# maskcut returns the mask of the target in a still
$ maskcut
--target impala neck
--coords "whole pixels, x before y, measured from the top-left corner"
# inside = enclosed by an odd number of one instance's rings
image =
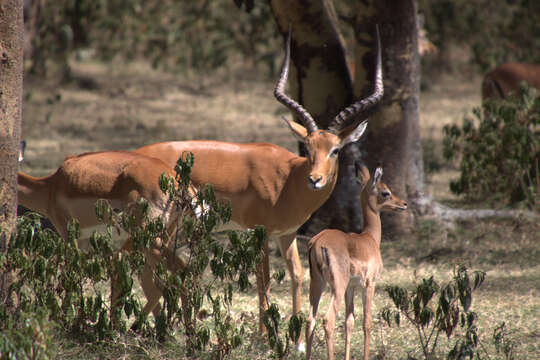
[[[382,232],[382,226],[380,216],[380,212],[377,207],[374,203],[376,201],[371,201],[369,194],[363,193],[361,197],[363,216],[363,233],[369,233],[380,247]]]
[[[295,201],[299,201],[303,204],[305,209],[310,213],[306,216],[309,218],[313,212],[322,206],[330,196],[335,186],[337,180],[338,168],[336,163],[336,171],[325,187],[319,190],[314,190],[308,187],[308,179],[312,169],[311,165],[308,159],[304,157],[298,157],[293,160],[289,183],[290,188],[292,193],[288,195],[293,197]]]
[[[37,178],[33,177],[18,171],[18,204],[23,206],[33,211],[41,213],[43,215],[47,215],[49,202],[49,183],[45,180],[49,177]]]

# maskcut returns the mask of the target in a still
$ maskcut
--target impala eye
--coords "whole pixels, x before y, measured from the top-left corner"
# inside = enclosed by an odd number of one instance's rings
[[[391,193],[387,191],[383,191],[381,194],[382,197],[385,198],[389,198],[391,195]]]
[[[330,153],[330,156],[335,157],[339,154],[340,150],[340,148],[333,148]]]

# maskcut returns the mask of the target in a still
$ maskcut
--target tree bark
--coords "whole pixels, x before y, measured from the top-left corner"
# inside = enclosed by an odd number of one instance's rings
[[[369,2],[358,2],[355,30],[357,45],[356,53],[355,94],[358,96],[367,91],[366,87],[372,77],[372,66],[371,41],[374,25],[379,24],[382,48],[383,75],[385,94],[382,102],[371,118],[365,148],[367,152],[366,160],[370,169],[382,162],[384,169],[384,180],[397,195],[407,197],[411,208],[409,212],[382,214],[386,237],[392,238],[410,230],[413,223],[413,211],[418,198],[424,198],[424,181],[418,110],[420,75],[418,48],[418,30],[415,0],[374,0]]]
[[[23,55],[23,35],[24,31],[23,18],[23,0],[5,0],[0,3],[0,253],[5,254],[11,235],[16,227],[17,187],[18,149],[19,151],[22,108]],[[7,288],[10,282],[10,276],[3,267],[0,271],[0,299],[4,303]]]
[[[340,111],[353,102],[353,92],[351,79],[345,58],[344,43],[338,29],[337,16],[331,0],[296,1],[280,0],[270,0],[271,8],[281,33],[286,36],[290,23],[292,27],[291,57],[292,61],[288,93],[308,110],[315,120],[320,129],[326,129],[331,121]],[[311,218],[301,229],[299,233],[314,234],[328,227],[349,231],[360,231],[362,227],[362,220],[358,189],[354,177],[354,161],[360,158],[359,143],[345,147],[340,153],[338,182],[331,197]]]

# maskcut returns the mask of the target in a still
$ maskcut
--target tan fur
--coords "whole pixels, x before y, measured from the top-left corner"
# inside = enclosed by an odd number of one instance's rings
[[[296,231],[330,196],[337,180],[338,156],[329,155],[332,150],[356,139],[351,133],[365,124],[345,131],[338,135],[322,130],[308,134],[304,127],[296,123],[291,129],[299,137],[305,136],[304,141],[310,152],[310,158],[300,157],[277,145],[262,143],[241,144],[216,141],[182,141],[159,143],[140,148],[135,152],[158,158],[172,166],[184,152],[189,151],[196,157],[190,179],[196,184],[212,184],[219,199],[230,201],[232,209],[232,221],[242,228],[251,228],[257,225],[265,225],[268,236],[278,240],[281,252],[292,280],[293,306],[293,313],[299,313],[301,304],[302,268],[296,244]],[[260,313],[260,330],[263,331],[262,314],[267,305],[269,275],[268,254],[265,253],[261,270],[264,274],[258,275],[258,282]],[[315,181],[322,186],[316,191],[309,186]],[[363,130],[356,135],[361,136]]]
[[[212,184],[219,199],[230,201],[232,209],[232,222],[242,228],[252,228],[256,225],[265,225],[269,237],[277,240],[292,280],[293,313],[299,313],[301,305],[301,286],[303,273],[295,238],[297,229],[329,198],[337,180],[338,162],[337,154],[329,155],[331,151],[357,139],[362,134],[363,130],[351,137],[352,132],[366,125],[362,124],[352,129],[348,128],[338,135],[322,130],[308,133],[304,127],[297,123],[290,127],[297,137],[302,138],[310,152],[310,158],[300,157],[279,146],[266,143],[254,143],[244,144],[213,141],[200,141],[166,142],[149,145],[136,150],[137,153],[158,158],[172,166],[183,153],[187,151],[194,153],[195,161],[191,176],[194,184]],[[262,316],[267,306],[269,275],[268,254],[266,249],[257,279],[258,285],[260,312],[260,330],[264,331]],[[311,187],[315,181],[321,186],[316,190]]]
[[[85,229],[92,229],[101,224],[95,214],[95,204],[98,199],[107,199],[115,209],[130,212],[137,217],[141,215],[137,213],[132,213],[134,202],[141,197],[145,198],[150,206],[150,218],[161,217],[171,236],[174,232],[180,212],[174,204],[160,189],[158,183],[159,176],[163,173],[172,176],[172,168],[160,160],[130,152],[109,152],[89,153],[67,157],[55,173],[45,177],[37,178],[18,172],[18,190],[19,204],[40,213],[49,218],[63,238],[67,239],[68,234],[67,230],[69,222],[73,219],[77,219],[83,234]],[[147,260],[141,279],[141,284],[148,301],[144,311],[148,313],[153,310],[156,315],[160,309],[156,307],[162,292],[153,280],[153,268],[161,256],[161,251],[165,251],[170,268],[176,270],[183,266],[183,261],[170,252],[161,248],[162,239],[157,239],[152,248],[144,250]],[[132,250],[129,238],[122,248],[124,250]],[[191,196],[195,196],[195,190],[191,186],[190,191]],[[113,289],[112,300],[116,297]],[[86,239],[79,239],[83,244]]]
[[[365,167],[360,167],[357,176],[362,177],[364,185],[361,196],[364,219],[364,230],[361,234],[351,233],[346,234],[339,230],[324,230],[311,239],[309,244],[310,282],[310,308],[306,328],[307,359],[311,359],[311,351],[313,340],[313,333],[319,302],[327,283],[330,284],[332,294],[328,310],[323,321],[327,343],[328,359],[334,359],[334,342],[333,337],[335,317],[344,297],[346,305],[346,315],[345,360],[350,359],[350,345],[352,330],[354,323],[354,289],[361,286],[364,290],[363,302],[364,306],[364,360],[369,359],[369,343],[372,320],[371,309],[376,281],[383,267],[380,251],[381,231],[380,211],[391,210],[405,210],[407,206],[405,202],[393,195],[385,184],[379,181],[381,177],[369,180],[369,173]]]
[[[297,229],[328,199],[336,183],[338,171],[338,152],[342,147],[359,139],[367,127],[367,121],[354,125],[356,116],[367,111],[380,102],[384,94],[379,33],[377,27],[376,36],[377,52],[373,93],[367,97],[356,101],[338,113],[329,124],[328,130],[319,130],[313,116],[300,104],[285,93],[290,61],[291,27],[289,27],[285,50],[285,55],[279,78],[274,89],[275,98],[294,113],[302,125],[284,118],[292,133],[305,144],[309,154],[308,158],[300,157],[276,145],[259,143],[243,144],[209,141],[170,142],[154,144],[138,149],[138,153],[156,157],[172,166],[185,151],[190,151],[196,156],[191,180],[197,184],[213,184],[218,198],[230,201],[232,208],[232,223],[242,228],[264,225],[269,236],[278,240],[281,253],[286,263],[291,279],[293,302],[293,315],[300,311],[301,301],[302,269],[295,238]],[[259,327],[261,332],[265,331],[263,320],[264,311],[268,308],[269,280],[268,244],[266,241],[262,261],[257,272],[257,279],[259,302]]]
[[[533,87],[540,91],[540,64],[510,63],[506,63],[499,66],[485,75],[482,84],[482,101],[492,100],[507,99],[511,94],[516,95],[522,82],[526,82]]]

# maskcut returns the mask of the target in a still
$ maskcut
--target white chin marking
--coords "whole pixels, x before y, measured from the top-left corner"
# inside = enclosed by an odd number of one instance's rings
[[[298,352],[303,353],[307,352],[306,351],[306,346],[304,342],[300,343],[299,343],[296,348]]]
[[[313,190],[320,190],[325,186],[319,183],[314,184],[310,182],[309,184],[308,182],[308,187]]]

